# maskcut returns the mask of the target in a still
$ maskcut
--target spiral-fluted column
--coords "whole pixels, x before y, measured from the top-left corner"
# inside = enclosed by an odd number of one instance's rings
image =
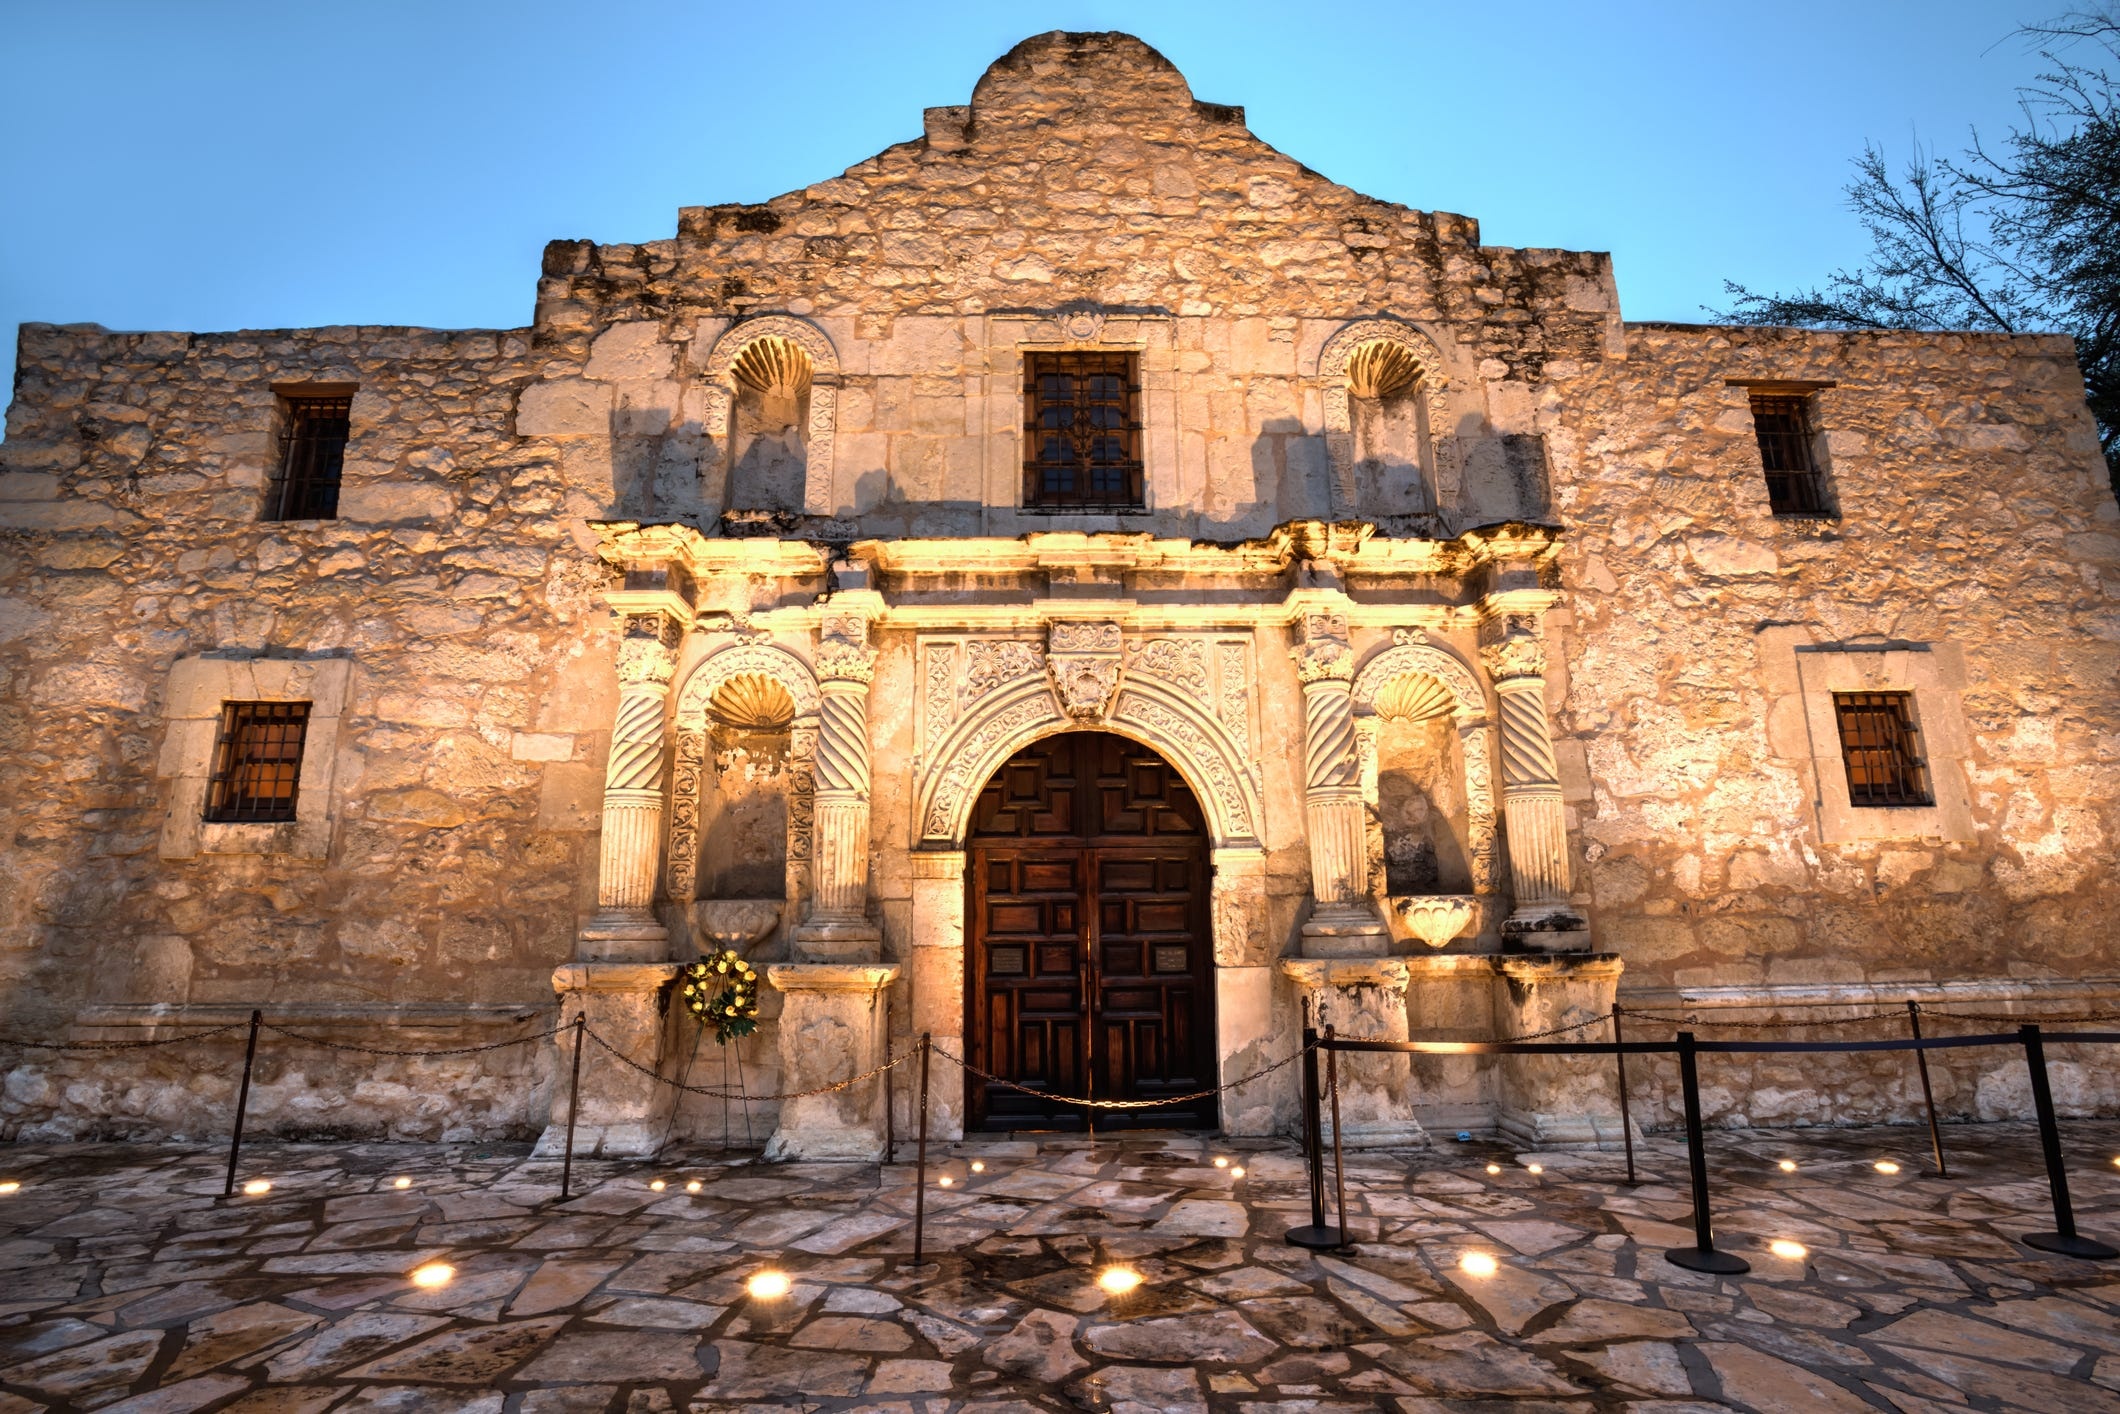
[[[652,912],[664,813],[665,710],[682,625],[667,613],[625,613],[618,657],[620,696],[614,716],[603,797],[597,913],[581,933],[580,951],[585,960],[660,961],[667,945],[667,932]]]
[[[1566,849],[1566,826],[1555,750],[1545,704],[1545,653],[1537,617],[1511,615],[1492,624],[1481,654],[1495,685],[1498,704],[1503,812],[1515,907],[1502,932],[1536,949],[1585,946],[1584,921],[1569,907],[1570,874]]]
[[[821,692],[815,760],[814,835],[814,889],[810,914],[796,937],[803,955],[816,960],[850,961],[864,958],[881,937],[867,916],[870,828],[871,763],[868,735],[868,699],[876,655],[867,645],[867,621],[858,615],[829,615],[815,664]]]
[[[1368,900],[1368,829],[1351,696],[1354,659],[1347,641],[1344,613],[1311,611],[1301,618],[1302,643],[1291,652],[1304,697],[1306,737],[1305,817],[1316,905],[1304,929],[1306,951],[1316,955],[1380,954],[1388,945],[1388,932]]]

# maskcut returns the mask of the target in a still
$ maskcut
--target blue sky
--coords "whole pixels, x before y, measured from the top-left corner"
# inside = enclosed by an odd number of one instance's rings
[[[17,321],[97,321],[115,328],[218,329],[352,323],[504,327],[528,322],[542,243],[557,236],[628,242],[672,235],[679,205],[758,200],[821,179],[919,131],[922,107],[965,102],[983,68],[1023,36],[1052,28],[1131,30],[1171,57],[1204,100],[1245,105],[1253,132],[1327,176],[1381,198],[1479,217],[1488,243],[1612,250],[1628,318],[1698,320],[1729,277],[1766,289],[1810,281],[1861,256],[1867,241],[1840,203],[1848,159],[1872,139],[1903,155],[1914,138],[1955,152],[1971,124],[1998,134],[2015,115],[2014,89],[2040,67],[2012,29],[2070,7],[2065,0],[1779,0],[1770,7],[1729,3],[1201,3],[901,4],[470,0],[232,3],[215,0],[0,0],[0,379],[11,381]]]

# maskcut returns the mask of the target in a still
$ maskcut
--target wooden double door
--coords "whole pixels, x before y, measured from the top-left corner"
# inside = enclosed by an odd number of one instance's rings
[[[1182,1095],[1212,1086],[1216,1068],[1207,832],[1200,806],[1176,770],[1153,751],[1109,733],[1079,732],[1050,737],[1015,754],[986,784],[975,808],[967,862],[967,1043],[973,1064],[1025,1087],[1022,1091],[967,1076],[969,1124],[976,1129],[1081,1129],[1083,1110],[1044,1099],[1046,1094],[1143,1101]],[[1097,1112],[1098,1126],[1214,1126],[1218,1112],[1212,1096],[1139,1110]]]

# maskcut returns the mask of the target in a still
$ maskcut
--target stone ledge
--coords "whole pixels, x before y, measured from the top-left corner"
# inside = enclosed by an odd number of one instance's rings
[[[192,1003],[184,1004],[109,1004],[87,1007],[77,1013],[71,1025],[84,1028],[183,1026],[208,1026],[247,1022],[253,1009],[263,1010],[266,1021],[293,1026],[374,1028],[403,1027],[445,1028],[515,1024],[545,1014],[545,1007],[530,1005],[468,1004],[271,1003],[256,1007],[241,1003]]]
[[[1923,1003],[2021,1002],[2038,1005],[2090,1001],[2120,1001],[2120,976],[2076,979],[1995,979],[1943,982],[1793,984],[1789,985],[1642,988],[1621,993],[1618,1000],[1627,1007],[1689,1006],[1718,1008],[1755,1009],[1805,1005],[1896,1005],[1910,999]]]

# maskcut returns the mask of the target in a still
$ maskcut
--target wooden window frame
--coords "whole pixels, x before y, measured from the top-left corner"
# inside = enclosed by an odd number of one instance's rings
[[[1914,694],[1909,691],[1837,691],[1831,694],[1851,808],[1932,807],[1936,803],[1914,711]]]
[[[207,784],[203,820],[213,823],[281,823],[296,820],[302,764],[312,704],[306,701],[224,701]]]
[[[1141,353],[1133,350],[1084,349],[1024,352],[1024,444],[1022,510],[1042,514],[1140,513],[1147,510],[1141,403]],[[1112,376],[1120,378],[1116,398],[1098,395],[1085,386],[1090,378]],[[1063,461],[1045,455],[1062,438],[1072,444],[1073,460]],[[1046,379],[1072,378],[1074,384],[1063,399]],[[1097,419],[1099,410],[1117,408],[1117,422]],[[1063,425],[1050,416],[1064,409],[1074,410]],[[1057,487],[1058,472],[1075,484]]]

